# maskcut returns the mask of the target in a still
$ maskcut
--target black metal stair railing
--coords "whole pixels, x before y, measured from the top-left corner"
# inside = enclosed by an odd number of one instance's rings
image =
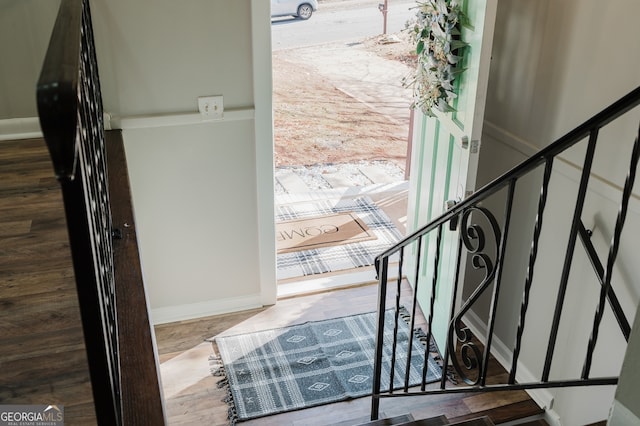
[[[37,87],[37,102],[41,126],[53,163],[55,173],[61,185],[73,262],[97,419],[100,425],[122,425],[121,382],[112,239],[112,221],[110,208],[101,94],[88,0],[62,0]]]
[[[630,325],[612,285],[612,278],[640,157],[640,128],[633,144],[629,165],[607,258],[604,262],[600,260],[582,218],[600,130],[640,104],[640,86],[561,138],[481,189],[420,229],[415,231],[376,258],[376,267],[379,284],[378,329],[374,365],[371,418],[377,420],[381,398],[434,394],[584,386],[617,384],[618,377],[593,377],[591,373],[594,353],[606,304],[610,307],[625,340],[629,339]],[[450,367],[467,386],[448,386],[446,373],[436,386],[426,386],[426,362],[421,386],[410,387],[407,376],[403,390],[381,391],[381,376],[384,350],[391,353],[391,376],[395,374],[396,338],[392,340],[392,348],[383,348],[385,330],[383,321],[388,291],[395,291],[395,311],[399,311],[405,276],[412,279],[411,330],[415,324],[420,270],[425,261],[432,265],[429,306],[423,306],[427,325],[426,336],[428,342],[433,334],[432,325],[436,292],[442,278],[438,276],[445,232],[456,232],[458,241],[455,275],[452,282],[443,288],[450,288],[452,297],[442,367],[445,373]],[[535,269],[539,256],[541,236],[555,159],[558,155],[586,139],[587,145],[571,223],[562,267],[542,370],[539,380],[520,384],[516,380],[528,312],[530,308]],[[511,349],[511,362],[506,383],[487,384],[488,373],[501,288],[508,285],[502,277],[516,191],[520,179],[543,169],[537,204],[524,281],[522,297],[515,326],[515,340]],[[579,377],[559,380],[550,380],[550,375],[572,266],[579,237],[600,286],[588,342],[585,349],[582,372]],[[485,336],[474,336],[464,322],[465,316],[484,294],[489,292],[490,298]],[[461,264],[468,261],[484,274],[480,283],[465,300],[455,300],[462,285]],[[506,194],[500,223],[493,212],[483,205],[497,193]],[[432,258],[423,259],[422,241],[433,236],[435,232],[435,253]],[[399,254],[397,279],[389,280],[390,257]],[[404,272],[410,246],[414,246],[413,271]],[[448,228],[453,221],[457,224],[457,232]],[[428,344],[424,350],[426,359],[430,350]]]

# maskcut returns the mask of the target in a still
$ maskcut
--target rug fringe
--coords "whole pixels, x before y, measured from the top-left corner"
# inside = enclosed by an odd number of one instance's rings
[[[228,405],[227,417],[229,421],[229,426],[235,426],[237,422],[238,417],[230,386],[222,360],[220,356],[210,355],[209,360],[211,374],[216,377],[222,377],[222,379],[217,382],[217,389],[225,389],[226,395],[221,401]]]

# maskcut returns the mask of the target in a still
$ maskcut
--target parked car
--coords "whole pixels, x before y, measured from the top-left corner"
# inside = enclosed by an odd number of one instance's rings
[[[317,10],[318,4],[318,0],[271,0],[271,17],[292,16],[305,20],[310,18],[312,16],[313,12]]]

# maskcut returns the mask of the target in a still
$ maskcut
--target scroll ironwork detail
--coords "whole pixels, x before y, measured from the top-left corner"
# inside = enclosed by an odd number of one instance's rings
[[[472,206],[463,212],[461,220],[460,240],[470,255],[472,267],[484,270],[484,276],[470,297],[451,321],[449,326],[448,351],[451,357],[451,363],[456,372],[464,382],[470,385],[476,385],[480,382],[482,375],[483,357],[482,352],[476,343],[474,343],[472,333],[462,322],[463,317],[494,280],[496,273],[495,265],[499,254],[498,250],[501,233],[499,225],[493,214],[486,207]],[[493,250],[487,249],[487,232],[492,239]],[[478,370],[474,378],[466,373],[473,370]],[[476,213],[475,220],[472,221],[472,213]],[[483,225],[489,226],[486,233]],[[455,351],[458,344],[460,351]],[[460,361],[456,355],[458,352],[460,356]],[[476,220],[483,217],[482,221]]]

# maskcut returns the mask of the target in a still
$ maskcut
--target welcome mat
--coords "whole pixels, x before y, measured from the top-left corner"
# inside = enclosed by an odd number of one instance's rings
[[[360,237],[365,232],[376,238],[361,238],[356,241],[342,241],[338,243],[330,243],[320,246],[293,251],[287,250],[279,253],[277,257],[277,279],[283,279],[343,270],[373,265],[375,257],[384,251],[403,237],[386,214],[376,206],[369,197],[364,196],[351,199],[329,200],[321,200],[281,205],[276,207],[276,227],[296,220],[317,219],[324,216],[334,216],[338,214],[350,214],[366,227],[366,231],[361,230]],[[278,239],[286,240],[290,234],[277,234]],[[309,234],[320,232],[310,227]],[[305,234],[304,225],[301,231],[299,226],[297,232]],[[315,242],[312,238],[306,241]],[[355,231],[353,226],[351,232]]]
[[[365,241],[376,239],[377,237],[359,217],[354,212],[343,212],[316,217],[287,220],[276,224],[276,240],[278,253],[286,253]]]
[[[222,363],[211,371],[215,375],[226,376],[220,385],[229,387],[230,421],[243,420],[371,395],[377,316],[374,312],[359,315],[307,323],[288,327],[233,336],[215,338],[221,359],[213,359],[212,363]],[[404,387],[404,381],[409,335],[409,326],[401,318],[399,325],[394,382],[394,388]],[[391,350],[395,315],[391,309],[385,312],[385,329],[382,374],[382,390],[389,389]],[[415,335],[412,341],[410,372],[410,386],[421,383],[424,362],[425,346]],[[428,362],[427,382],[438,381],[441,375],[441,368],[430,356]]]

